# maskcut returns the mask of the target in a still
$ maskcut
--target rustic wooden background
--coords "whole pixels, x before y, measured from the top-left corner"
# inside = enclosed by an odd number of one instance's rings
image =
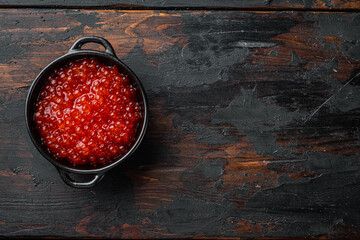
[[[360,2],[356,0],[322,0],[214,1],[150,1],[146,0],[118,1],[82,1],[0,0],[0,237],[35,237],[164,238],[225,238],[252,237],[264,239],[308,237],[312,239],[348,238],[360,238],[360,128]],[[41,156],[34,147],[27,133],[24,118],[25,98],[30,85],[39,71],[51,61],[65,53],[76,38],[93,35],[104,37],[111,42],[119,58],[132,68],[144,84],[150,103],[150,121],[148,131],[143,143],[134,156],[122,165],[108,172],[103,180],[93,189],[72,189],[63,183],[54,167]],[[93,44],[90,48],[101,49]]]

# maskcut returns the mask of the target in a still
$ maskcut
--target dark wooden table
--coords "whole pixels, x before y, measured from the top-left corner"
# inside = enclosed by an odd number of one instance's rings
[[[231,0],[169,1],[132,0],[84,1],[0,0],[0,236],[11,237],[162,238],[218,238],[229,239],[243,237],[267,239],[291,237],[317,239],[344,238],[360,238],[360,13],[360,2],[356,0]],[[24,112],[26,94],[33,80],[42,68],[59,56],[63,55],[78,37],[94,35],[104,37],[110,41],[119,57],[135,71],[145,86],[150,106],[150,119],[148,131],[143,143],[135,154],[124,164],[110,171],[98,185],[91,189],[73,189],[63,183],[54,167],[34,148],[25,127]],[[98,49],[97,44],[88,47]]]

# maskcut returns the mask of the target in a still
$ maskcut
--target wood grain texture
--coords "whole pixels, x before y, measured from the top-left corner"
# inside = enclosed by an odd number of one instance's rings
[[[0,236],[46,236],[132,238],[221,238],[255,237],[264,239],[294,237],[306,237],[328,239],[333,237],[350,238],[360,237],[359,199],[360,195],[359,127],[360,115],[360,13],[344,13],[204,11],[115,11],[57,10],[9,10],[0,10],[1,21],[0,27]],[[105,37],[111,42],[119,58],[132,68],[144,84],[150,104],[150,125],[144,141],[134,156],[122,165],[107,173],[101,183],[92,189],[81,190],[68,187],[61,180],[55,168],[36,151],[26,131],[24,120],[25,98],[30,85],[39,71],[51,61],[65,53],[77,38],[90,35]]]
[[[13,8],[22,7],[51,8],[95,8],[118,9],[199,9],[256,9],[269,10],[273,9],[280,10],[302,10],[306,9],[317,10],[360,10],[360,2],[357,0],[234,0],[199,0],[195,1],[181,0],[158,0],[154,1],[146,0],[94,0],[90,1],[86,0],[69,0],[65,1],[61,0],[49,0],[45,1],[41,0],[0,0],[0,7],[9,7]]]

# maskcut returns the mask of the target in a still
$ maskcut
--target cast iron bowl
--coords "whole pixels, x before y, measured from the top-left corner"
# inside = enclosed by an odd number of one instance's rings
[[[148,109],[146,97],[142,84],[134,73],[122,62],[118,59],[110,43],[103,38],[97,37],[82,37],[72,45],[67,53],[53,61],[43,69],[35,79],[30,88],[26,100],[25,115],[28,132],[34,144],[41,154],[56,167],[61,177],[66,184],[72,187],[81,188],[85,188],[92,187],[99,182],[107,171],[123,162],[126,159],[135,151],[144,137],[148,121]],[[46,82],[49,75],[53,70],[58,68],[71,61],[75,61],[84,58],[95,58],[102,64],[110,66],[117,66],[120,72],[127,74],[133,86],[136,88],[138,101],[141,107],[143,117],[139,125],[134,141],[129,147],[128,151],[124,154],[119,155],[104,165],[99,166],[85,165],[74,166],[73,164],[65,160],[58,159],[49,152],[47,148],[42,142],[40,134],[37,129],[34,117],[36,102],[40,93]],[[81,49],[82,45],[90,42],[101,44],[105,48],[105,52],[90,50],[85,50]],[[69,173],[92,176],[91,181],[76,181],[70,177]]]

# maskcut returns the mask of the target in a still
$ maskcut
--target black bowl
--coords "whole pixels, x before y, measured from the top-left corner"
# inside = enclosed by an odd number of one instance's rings
[[[35,79],[30,88],[26,100],[25,115],[28,132],[34,144],[41,154],[56,167],[63,181],[70,186],[80,188],[85,188],[92,187],[100,181],[104,177],[105,172],[118,165],[130,156],[137,148],[141,142],[145,134],[148,121],[148,109],[146,97],[142,84],[134,73],[122,62],[118,59],[110,43],[105,39],[98,37],[82,37],[75,42],[67,53],[53,61],[43,69]],[[69,62],[79,60],[85,58],[94,58],[104,65],[113,66],[117,66],[120,72],[127,74],[132,84],[137,89],[137,98],[142,110],[142,119],[139,125],[135,140],[126,153],[117,156],[106,164],[99,166],[94,166],[89,164],[76,166],[65,160],[58,159],[48,151],[47,147],[42,142],[40,134],[37,129],[34,117],[36,103],[40,93],[44,86],[48,77],[55,69],[59,68]],[[102,44],[105,48],[105,52],[90,50],[81,50],[82,45],[91,42]],[[84,175],[93,175],[90,181],[81,182],[73,180],[69,175],[69,173]]]

